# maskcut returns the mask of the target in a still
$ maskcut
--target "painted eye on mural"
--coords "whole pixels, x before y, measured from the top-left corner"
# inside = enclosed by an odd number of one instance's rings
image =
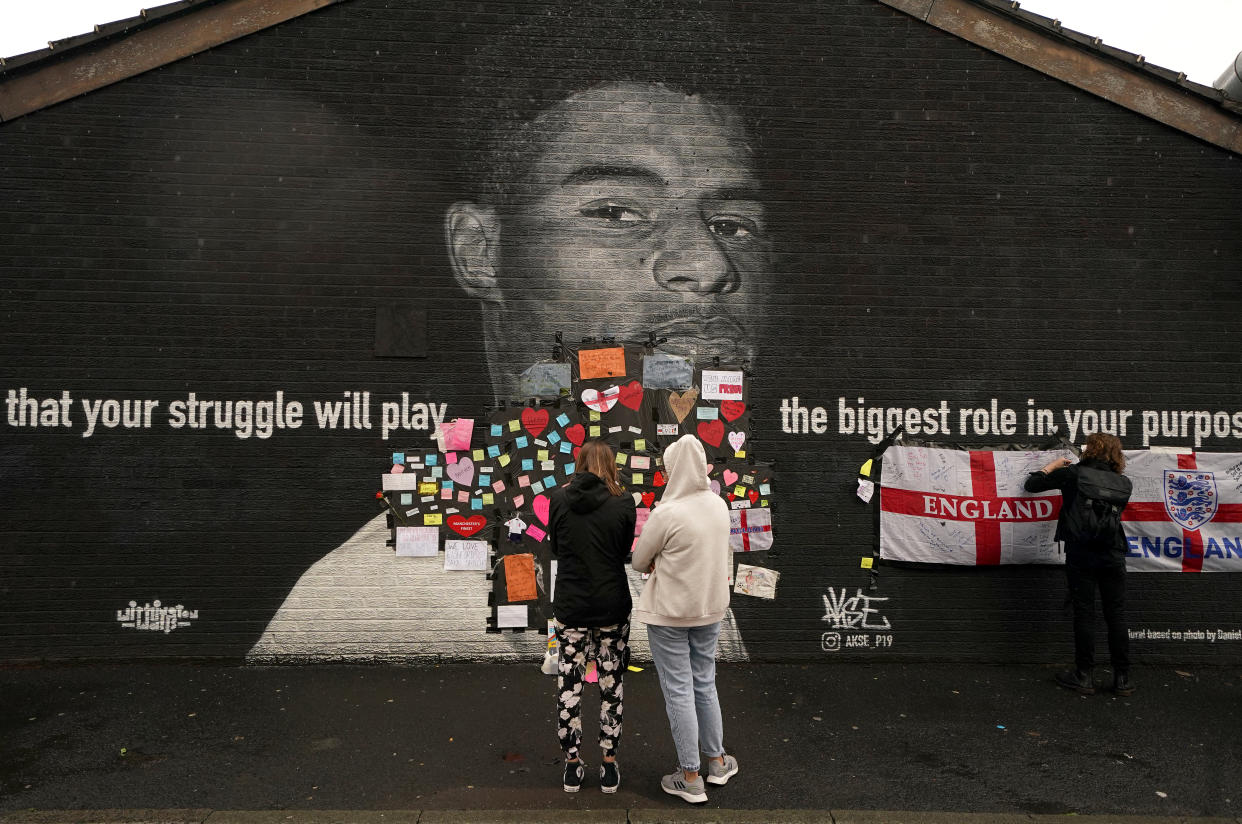
[[[596,203],[590,204],[581,210],[581,214],[589,218],[593,218],[617,224],[630,223],[635,223],[645,220],[646,216],[641,212],[630,207],[610,202],[600,204]]]
[[[707,222],[710,230],[713,234],[724,239],[737,240],[743,240],[752,238],[761,234],[760,228],[754,221],[734,215],[720,215],[709,218]]]

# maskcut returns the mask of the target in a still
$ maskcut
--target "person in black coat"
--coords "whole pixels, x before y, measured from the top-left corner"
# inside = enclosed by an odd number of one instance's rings
[[[582,685],[589,659],[597,660],[600,695],[600,744],[603,754],[599,786],[604,793],[615,793],[621,779],[616,757],[623,716],[623,680],[629,657],[629,637],[632,602],[625,564],[634,539],[636,520],[635,501],[618,483],[614,451],[603,441],[588,441],[576,458],[577,472],[567,484],[550,493],[549,528],[551,554],[557,561],[553,606],[559,650],[558,673],[558,733],[565,758],[564,791],[577,792],[581,785],[585,766],[580,759]]]
[[[1030,493],[1058,489],[1062,492],[1062,503],[1055,538],[1065,544],[1067,581],[1074,614],[1075,669],[1056,674],[1057,684],[1084,694],[1093,694],[1095,690],[1092,674],[1094,665],[1095,625],[1094,595],[1098,587],[1107,630],[1109,651],[1114,674],[1114,692],[1123,696],[1133,694],[1135,687],[1129,676],[1130,661],[1127,624],[1124,613],[1127,542],[1120,525],[1094,540],[1084,540],[1074,534],[1068,522],[1079,493],[1079,474],[1083,467],[1121,474],[1126,466],[1119,438],[1112,435],[1096,433],[1089,436],[1080,463],[1074,465],[1067,457],[1054,460],[1027,478],[1023,487]]]

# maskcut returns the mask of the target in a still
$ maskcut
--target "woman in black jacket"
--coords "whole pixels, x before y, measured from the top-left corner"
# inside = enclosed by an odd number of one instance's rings
[[[585,766],[578,756],[581,739],[581,694],[587,663],[593,657],[597,660],[600,695],[600,744],[603,754],[599,786],[604,793],[615,793],[621,780],[615,754],[621,733],[623,706],[623,680],[629,656],[628,648],[632,603],[626,571],[626,559],[633,543],[636,519],[634,500],[619,486],[614,451],[603,441],[588,441],[577,456],[577,471],[569,483],[550,494],[549,527],[551,554],[558,562],[553,605],[559,649],[558,686],[558,733],[565,756],[564,791],[575,792],[581,787]]]
[[[1065,544],[1067,581],[1074,614],[1075,669],[1057,674],[1056,683],[1083,694],[1093,694],[1095,690],[1092,674],[1094,665],[1095,627],[1094,595],[1098,587],[1107,630],[1109,651],[1114,674],[1114,692],[1122,696],[1133,694],[1135,687],[1129,676],[1129,655],[1128,632],[1124,611],[1127,542],[1118,520],[1109,532],[1091,540],[1076,536],[1070,520],[1080,493],[1080,473],[1083,468],[1121,474],[1126,466],[1119,438],[1096,432],[1089,436],[1080,463],[1074,464],[1067,458],[1058,458],[1028,477],[1024,485],[1028,493],[1060,488],[1062,503],[1055,538]],[[1128,481],[1122,481],[1128,491]]]

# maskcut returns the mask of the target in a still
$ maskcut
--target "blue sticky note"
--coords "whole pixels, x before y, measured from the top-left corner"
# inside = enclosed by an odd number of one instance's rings
[[[430,453],[424,456],[424,462],[426,466],[435,466],[438,461],[438,455],[434,453]]]
[[[481,510],[483,507],[483,503],[481,498],[476,497],[471,499],[471,510]]]
[[[576,470],[576,465],[572,462],[565,465],[564,469],[566,476],[572,476]]]
[[[430,473],[432,478],[441,478],[443,475],[443,467],[437,466],[433,466]]]
[[[503,426],[500,424],[492,424],[490,428],[490,435],[493,437],[503,437]]]
[[[402,452],[393,452],[392,455],[392,464],[405,464],[405,454]]]
[[[528,447],[529,442],[527,436],[520,436],[515,439],[515,445],[517,449],[523,449]]]
[[[454,488],[454,482],[451,480],[444,480],[442,483],[442,489],[452,491]]]
[[[719,412],[716,407],[696,407],[697,419],[702,420],[714,420],[718,419]]]
[[[562,440],[561,439],[560,435],[555,432],[550,432],[547,439],[550,444],[555,444]]]
[[[408,506],[412,505],[412,501],[413,497],[412,493],[402,493],[400,496],[400,505],[404,506]]]
[[[546,488],[554,487],[556,483],[555,476],[549,475],[543,479],[543,483]]]
[[[572,442],[565,440],[560,443],[560,452],[566,454],[570,454],[572,451]]]
[[[499,445],[490,445],[487,450],[487,455],[493,458],[498,457],[501,451]]]
[[[766,483],[760,485],[759,490],[761,495],[770,495],[770,485]]]
[[[557,424],[563,428],[569,424],[570,419],[567,414],[561,413],[556,419]]]
[[[532,471],[534,462],[533,459],[522,459],[522,471]]]
[[[481,473],[478,477],[478,482],[477,484],[479,487],[490,486],[491,482],[490,475]]]

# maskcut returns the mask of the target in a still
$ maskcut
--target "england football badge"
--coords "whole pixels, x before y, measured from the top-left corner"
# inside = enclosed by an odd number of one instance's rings
[[[1173,521],[1187,530],[1196,530],[1213,519],[1218,507],[1218,496],[1213,473],[1194,470],[1164,470],[1164,499],[1166,510]]]

